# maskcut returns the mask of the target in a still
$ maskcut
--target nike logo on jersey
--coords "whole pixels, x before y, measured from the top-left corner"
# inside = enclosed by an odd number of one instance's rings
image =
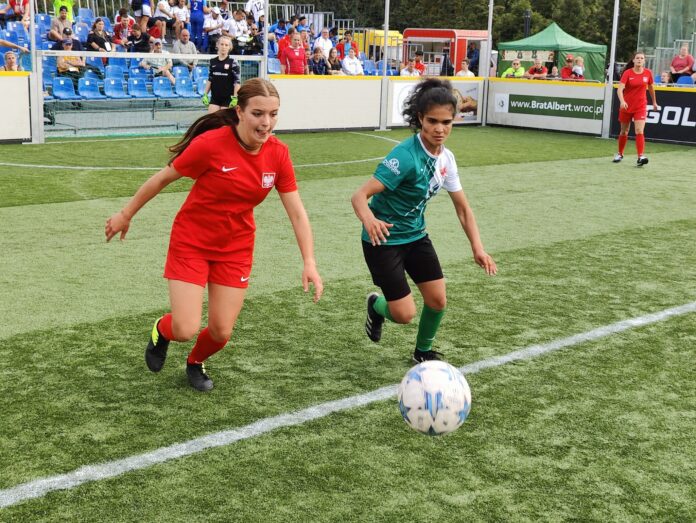
[[[226,167],[224,166],[220,169],[224,172],[229,172],[237,169],[237,167]]]
[[[249,280],[249,277],[242,277],[240,278],[241,282],[245,282]]]

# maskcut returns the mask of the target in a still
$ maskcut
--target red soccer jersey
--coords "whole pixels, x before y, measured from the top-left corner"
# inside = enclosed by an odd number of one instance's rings
[[[424,63],[422,62],[415,61],[414,65],[415,69],[419,72],[421,76],[425,75],[426,67]]]
[[[644,110],[647,106],[646,88],[653,83],[653,77],[651,71],[645,67],[641,73],[636,73],[632,68],[625,71],[621,78],[620,83],[625,85],[623,95],[625,101],[628,105],[627,111],[632,113]]]
[[[307,65],[305,49],[302,45],[298,48],[286,47],[281,51],[280,60],[281,64],[286,67],[285,74],[292,74],[301,75],[305,73],[305,66]]]
[[[239,145],[231,128],[227,126],[198,135],[172,164],[177,172],[196,181],[173,223],[169,249],[182,257],[201,258],[214,261],[234,261],[240,257],[245,258],[254,245],[255,224],[253,212],[254,207],[263,201],[274,186],[280,192],[291,192],[297,190],[294,171],[287,146],[272,136],[263,146],[257,155],[250,154]]]

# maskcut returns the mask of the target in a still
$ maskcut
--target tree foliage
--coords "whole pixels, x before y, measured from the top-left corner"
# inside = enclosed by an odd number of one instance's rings
[[[570,34],[584,41],[610,46],[614,0],[494,0],[493,40],[494,46],[499,42],[524,38],[524,14],[527,9],[531,11],[531,34],[538,32],[554,21]],[[390,0],[390,28],[402,31],[408,27],[421,27],[467,29],[486,29],[488,16],[488,0],[441,0],[437,3],[430,0]],[[384,3],[366,0],[317,0],[314,5],[318,11],[333,11],[338,18],[354,18],[358,27],[384,27]],[[636,48],[640,10],[640,0],[621,0],[616,55],[618,61],[625,61]]]

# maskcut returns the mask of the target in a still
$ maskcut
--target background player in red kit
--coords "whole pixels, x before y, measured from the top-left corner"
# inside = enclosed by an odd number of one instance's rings
[[[621,128],[618,138],[618,151],[613,160],[614,164],[620,162],[623,158],[624,150],[627,142],[631,121],[634,122],[636,148],[638,156],[637,164],[639,167],[648,163],[648,159],[644,154],[645,143],[644,132],[645,122],[647,115],[647,107],[646,88],[650,93],[655,110],[661,109],[657,103],[652,72],[645,67],[645,55],[641,52],[636,52],[631,60],[627,63],[619,85],[617,91],[620,106],[619,117]]]
[[[204,289],[208,285],[208,326],[201,331],[187,361],[186,373],[192,386],[201,392],[213,389],[213,383],[203,368],[203,361],[223,348],[230,337],[237,317],[242,307],[251,270],[255,235],[253,208],[263,201],[274,186],[278,191],[295,233],[304,263],[302,286],[308,292],[310,283],[314,284],[314,301],[319,300],[323,290],[322,280],[316,268],[311,227],[299,194],[287,146],[271,135],[277,121],[279,94],[270,82],[256,78],[246,82],[238,92],[238,106],[203,116],[194,123],[180,142],[171,148],[174,156],[171,162],[142,185],[125,207],[106,221],[105,231],[107,242],[119,233],[124,239],[134,215],[166,186],[183,176],[196,180],[173,223],[164,275],[168,280],[171,311],[155,322],[145,354],[146,364],[151,371],[159,372],[164,364],[170,341],[186,341],[192,339],[200,328]]]

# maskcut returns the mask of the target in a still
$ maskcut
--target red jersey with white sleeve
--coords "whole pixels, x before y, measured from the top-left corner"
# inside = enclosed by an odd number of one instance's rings
[[[213,261],[234,261],[247,259],[254,246],[255,226],[253,208],[262,202],[273,188],[283,193],[297,190],[295,175],[287,146],[272,136],[263,144],[258,155],[249,154],[238,142],[233,131],[228,125],[198,135],[174,161],[172,166],[181,175],[192,178],[195,182],[186,200],[176,216],[172,228],[169,249],[171,253],[186,258],[201,258]]]
[[[625,71],[622,75],[620,82],[625,85],[623,93],[624,100],[628,105],[627,112],[633,113],[643,111],[647,109],[647,101],[646,90],[648,86],[653,84],[653,77],[652,72],[645,67],[641,73],[636,73],[632,68]]]

